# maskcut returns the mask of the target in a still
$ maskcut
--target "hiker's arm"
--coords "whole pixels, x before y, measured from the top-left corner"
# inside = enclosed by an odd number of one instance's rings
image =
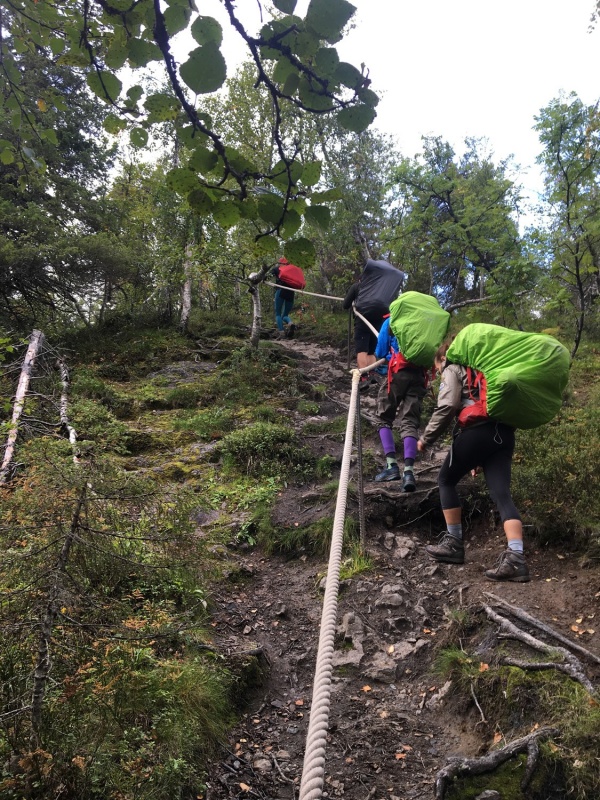
[[[356,283],[352,285],[343,301],[343,308],[346,310],[350,309],[353,303],[357,297],[358,284]]]
[[[419,440],[420,450],[436,441],[453,420],[461,408],[462,384],[460,373],[451,365],[444,370],[438,394],[437,404],[429,422]]]
[[[380,330],[378,337],[374,355],[375,355],[376,359],[388,358],[391,344],[390,339],[389,318],[383,321],[384,322]]]

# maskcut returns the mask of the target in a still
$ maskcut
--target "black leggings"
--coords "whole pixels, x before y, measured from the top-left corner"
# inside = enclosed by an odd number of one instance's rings
[[[491,497],[498,509],[502,522],[512,519],[520,520],[521,518],[510,494],[511,464],[515,442],[514,429],[504,424],[490,421],[470,428],[461,429],[454,437],[452,446],[441,468],[438,478],[440,498],[442,509],[456,508],[460,506],[460,500],[456,488],[457,483],[471,470],[479,466],[483,468],[484,475]]]

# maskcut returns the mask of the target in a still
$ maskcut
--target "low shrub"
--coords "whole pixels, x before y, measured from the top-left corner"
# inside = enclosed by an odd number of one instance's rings
[[[243,429],[234,431],[226,436],[221,443],[221,450],[225,458],[226,463],[251,475],[260,476],[306,476],[312,465],[313,458],[307,448],[299,444],[295,433],[290,427],[264,422],[257,422]]]

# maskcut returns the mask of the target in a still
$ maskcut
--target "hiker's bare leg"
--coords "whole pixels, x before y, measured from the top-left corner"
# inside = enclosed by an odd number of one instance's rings
[[[375,356],[369,354],[365,352],[358,352],[357,355],[357,366],[360,370],[374,363],[376,360]]]
[[[455,507],[457,508],[443,509],[443,514],[447,525],[456,525],[461,523],[461,507]]]
[[[515,519],[508,519],[503,524],[504,530],[509,546],[511,541],[523,541],[523,528],[521,520]]]

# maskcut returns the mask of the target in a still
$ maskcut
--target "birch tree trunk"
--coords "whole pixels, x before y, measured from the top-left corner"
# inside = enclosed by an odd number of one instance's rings
[[[186,331],[188,326],[192,302],[192,276],[193,254],[193,241],[186,246],[184,266],[184,282],[182,288],[182,300],[180,320],[180,328],[182,332]]]
[[[249,290],[252,298],[253,308],[253,313],[250,344],[253,349],[258,349],[260,337],[260,332],[262,321],[262,314],[260,294],[257,286],[252,285]]]
[[[24,360],[15,397],[15,402],[3,460],[0,469],[0,485],[6,484],[10,466],[14,453],[18,432],[18,423],[23,410],[33,368],[37,356],[44,340],[44,334],[38,330],[33,330]]]

